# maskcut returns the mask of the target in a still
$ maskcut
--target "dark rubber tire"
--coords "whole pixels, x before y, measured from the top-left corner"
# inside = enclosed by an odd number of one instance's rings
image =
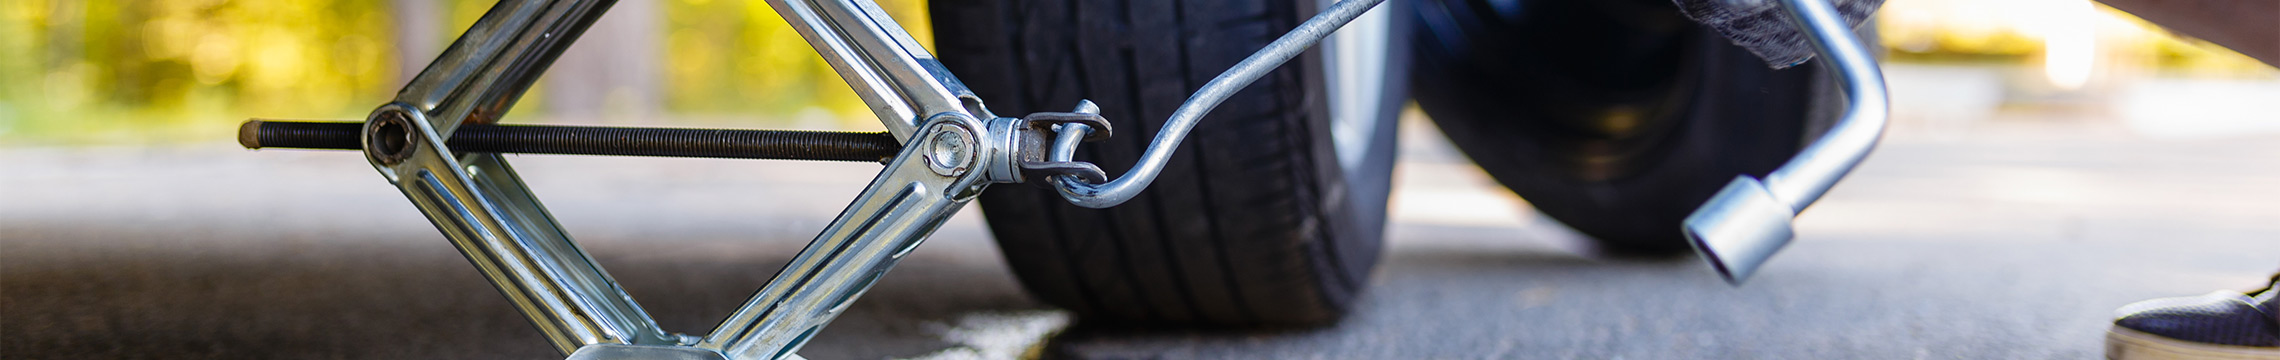
[[[1488,1],[1428,0],[1414,3],[1425,29],[1417,32],[1417,69],[1413,77],[1416,100],[1455,145],[1494,178],[1547,215],[1595,239],[1602,253],[1653,257],[1679,255],[1692,251],[1680,229],[1681,220],[1737,174],[1763,175],[1787,160],[1821,126],[1811,119],[1829,119],[1827,77],[1816,63],[1774,71],[1752,54],[1686,18],[1667,0]]]
[[[1332,147],[1320,51],[1310,51],[1259,80],[1213,110],[1181,145],[1164,172],[1137,198],[1106,210],[1075,207],[1047,188],[1000,184],[978,199],[1006,260],[1023,285],[1041,300],[1073,311],[1086,324],[1121,326],[1252,327],[1316,326],[1337,322],[1363,289],[1380,253],[1393,156],[1394,118],[1407,77],[1388,77],[1390,101],[1362,166],[1343,170]],[[1198,87],[1315,13],[1311,0],[1150,0],[1146,1],[970,0],[930,2],[940,60],[998,113],[1012,116],[1041,111],[1069,111],[1081,98],[1096,101],[1115,128],[1114,138],[1081,146],[1076,159],[1096,163],[1114,177],[1130,168],[1165,120]],[[1395,70],[1406,70],[1406,50],[1392,63]]]

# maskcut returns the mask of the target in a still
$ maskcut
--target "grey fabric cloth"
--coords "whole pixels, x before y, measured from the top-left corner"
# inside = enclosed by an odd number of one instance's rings
[[[1673,0],[1688,17],[1715,29],[1734,43],[1755,53],[1771,67],[1779,69],[1798,65],[1812,58],[1815,52],[1802,33],[1786,19],[1776,0]],[[1879,8],[1883,0],[1834,0],[1838,10],[1845,18],[1848,24],[1857,28]]]

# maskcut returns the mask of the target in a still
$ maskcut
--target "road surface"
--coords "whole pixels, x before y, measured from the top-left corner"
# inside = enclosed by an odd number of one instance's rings
[[[2255,286],[2280,264],[2280,134],[2149,139],[2101,123],[2011,118],[1943,136],[1914,136],[1903,126],[1857,173],[1799,219],[1798,240],[1740,288],[1726,285],[1697,260],[1641,261],[1591,257],[1579,239],[1488,181],[1424,126],[1409,124],[1386,257],[1352,316],[1334,328],[1275,332],[1120,332],[1091,328],[1025,296],[1000,259],[976,210],[962,213],[803,351],[808,358],[1001,358],[1041,355],[1075,358],[1481,359],[1862,358],[2084,359],[2098,357],[2111,309],[2134,300]],[[0,327],[0,358],[88,358],[550,358],[556,355],[421,217],[354,152],[245,151],[216,143],[126,148],[0,148]],[[879,166],[861,163],[518,156],[511,159],[568,230],[669,330],[702,333],[744,300],[835,213]]]

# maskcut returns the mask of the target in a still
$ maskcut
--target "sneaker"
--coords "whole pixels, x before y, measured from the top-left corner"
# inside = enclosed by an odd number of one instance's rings
[[[2280,291],[2273,288],[2280,283],[2280,274],[2276,274],[2273,282],[2264,289],[2247,293],[2220,291],[2200,296],[2156,299],[2129,304],[2117,310],[2117,317],[2107,337],[2106,358],[2115,360],[2194,359],[2233,359],[2280,360]]]

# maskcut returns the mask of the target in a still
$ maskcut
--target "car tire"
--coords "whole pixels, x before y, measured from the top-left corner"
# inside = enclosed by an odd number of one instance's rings
[[[1226,100],[1199,123],[1152,185],[1133,200],[1108,209],[1073,206],[1048,188],[998,185],[978,199],[1007,263],[1027,290],[1045,302],[1071,310],[1085,323],[1123,326],[1234,327],[1314,326],[1333,323],[1345,314],[1364,287],[1381,251],[1395,140],[1394,118],[1406,94],[1406,34],[1387,34],[1392,50],[1382,52],[1380,90],[1361,92],[1378,105],[1361,114],[1333,110],[1331,62],[1320,49],[1308,51]],[[1068,111],[1082,99],[1094,100],[1115,130],[1114,138],[1081,146],[1076,159],[1096,163],[1114,177],[1130,168],[1175,108],[1203,84],[1314,14],[1318,5],[1310,0],[1170,0],[1111,2],[1055,0],[976,0],[930,2],[939,59],[998,113]],[[1341,124],[1364,126],[1364,136],[1340,136],[1333,128]],[[1405,21],[1409,16],[1381,15],[1381,22]],[[1341,157],[1340,144],[1358,150]],[[1381,23],[1380,32],[1404,28]]]
[[[1668,0],[1550,1],[1487,1],[1423,0],[1413,2],[1418,19],[1414,94],[1419,105],[1457,147],[1495,179],[1543,213],[1593,238],[1603,254],[1659,257],[1681,255],[1692,251],[1679,227],[1685,216],[1738,174],[1762,176],[1786,161],[1833,119],[1834,94],[1829,77],[1815,64],[1776,70],[1708,28],[1688,20]]]

